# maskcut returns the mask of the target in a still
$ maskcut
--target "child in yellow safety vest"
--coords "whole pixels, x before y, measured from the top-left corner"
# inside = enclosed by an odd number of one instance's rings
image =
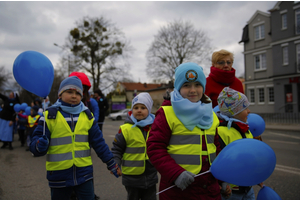
[[[131,111],[128,112],[127,117],[124,124],[120,126],[119,132],[117,133],[113,142],[112,152],[118,165],[122,166],[122,184],[124,185],[127,192],[127,199],[134,200],[156,200],[156,184],[158,181],[157,171],[156,170],[149,160],[147,153],[146,144],[151,126],[154,120],[154,116],[151,112],[153,101],[150,96],[149,93],[143,92],[134,97],[132,101]]]
[[[235,90],[228,87],[225,87],[220,93],[217,100],[218,102],[219,110],[220,110],[217,114],[220,120],[220,124],[218,128],[218,132],[220,137],[221,150],[227,145],[232,142],[239,139],[246,138],[254,138],[250,131],[247,122],[247,117],[250,112],[249,107],[249,103],[247,97],[243,94]],[[250,186],[239,186],[231,184],[232,191],[232,195],[225,200],[255,200],[255,196],[253,188]],[[263,182],[259,185],[262,186]]]

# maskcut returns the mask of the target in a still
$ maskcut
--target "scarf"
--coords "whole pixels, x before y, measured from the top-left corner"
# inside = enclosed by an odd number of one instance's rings
[[[133,115],[132,113],[130,117],[134,124],[133,125],[131,128],[136,127],[134,126],[144,127],[148,125],[151,125],[153,123],[155,116],[156,115],[150,114],[148,115],[147,118],[138,121]]]
[[[212,66],[210,69],[211,71],[209,75],[214,81],[223,85],[227,85],[227,86],[233,83],[235,79],[235,73],[236,71],[233,67],[231,71],[225,71]]]
[[[235,122],[237,122],[248,125],[248,122],[246,123],[237,119],[230,117],[227,116],[220,113],[220,115],[224,120],[228,122],[228,125],[227,123],[228,130],[231,128],[233,120]]]
[[[71,114],[78,114],[82,112],[83,111],[89,109],[85,106],[84,106],[83,102],[80,102],[80,103],[76,105],[72,105],[64,102],[60,99],[59,99],[50,107],[60,108],[65,112]]]
[[[180,94],[177,89],[174,88],[173,92],[171,92],[171,101],[173,109],[178,119],[182,122],[185,127],[191,131],[196,127],[194,126],[196,126],[202,129],[208,129],[212,126],[213,120],[213,116],[212,103],[203,103],[200,101],[194,103],[185,98],[183,98]]]

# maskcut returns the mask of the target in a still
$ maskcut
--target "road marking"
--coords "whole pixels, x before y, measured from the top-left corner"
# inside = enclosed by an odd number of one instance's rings
[[[288,144],[298,145],[300,143],[296,142],[291,142],[276,140],[268,140],[268,142],[277,142],[281,143]]]
[[[298,136],[293,136],[279,133],[271,132],[271,131],[268,133],[280,136],[292,138],[296,139],[300,139],[300,137]]]
[[[282,165],[278,165],[278,163],[275,168],[275,170],[281,171],[294,174],[299,175],[300,175],[300,169],[298,168],[290,167]]]

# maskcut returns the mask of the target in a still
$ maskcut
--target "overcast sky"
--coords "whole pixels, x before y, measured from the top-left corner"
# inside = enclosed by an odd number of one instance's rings
[[[52,2],[38,1],[28,2],[0,1],[0,66],[5,66],[7,70],[12,71],[13,62],[18,55],[23,52],[29,50],[35,50],[47,56],[51,61],[54,67],[57,67],[62,53],[61,49],[53,45],[53,42],[63,46],[70,30],[76,26],[75,22],[81,19],[85,16],[94,17],[104,17],[112,22],[125,33],[126,39],[130,40],[131,44],[135,50],[130,60],[131,68],[130,72],[133,76],[132,81],[151,82],[146,73],[146,52],[160,28],[175,20],[181,19],[184,21],[190,21],[196,29],[200,29],[204,30],[210,39],[214,50],[226,49],[234,53],[235,57],[235,61],[233,67],[237,70],[236,75],[240,77],[244,72],[243,43],[238,44],[242,36],[242,31],[247,22],[254,14],[258,10],[266,12],[275,6],[276,1],[233,1],[229,2],[225,1],[192,1],[188,2],[178,1],[166,1],[162,2],[158,1],[149,2],[141,1],[130,1],[132,2],[120,1],[116,2],[112,1],[76,1]],[[203,66],[203,68],[209,69],[211,65]]]

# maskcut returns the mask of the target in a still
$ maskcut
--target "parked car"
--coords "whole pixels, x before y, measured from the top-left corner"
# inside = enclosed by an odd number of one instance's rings
[[[113,120],[121,120],[126,118],[127,114],[130,110],[131,109],[124,109],[122,110],[121,110],[115,113],[111,113],[108,115],[108,119],[109,118]]]

